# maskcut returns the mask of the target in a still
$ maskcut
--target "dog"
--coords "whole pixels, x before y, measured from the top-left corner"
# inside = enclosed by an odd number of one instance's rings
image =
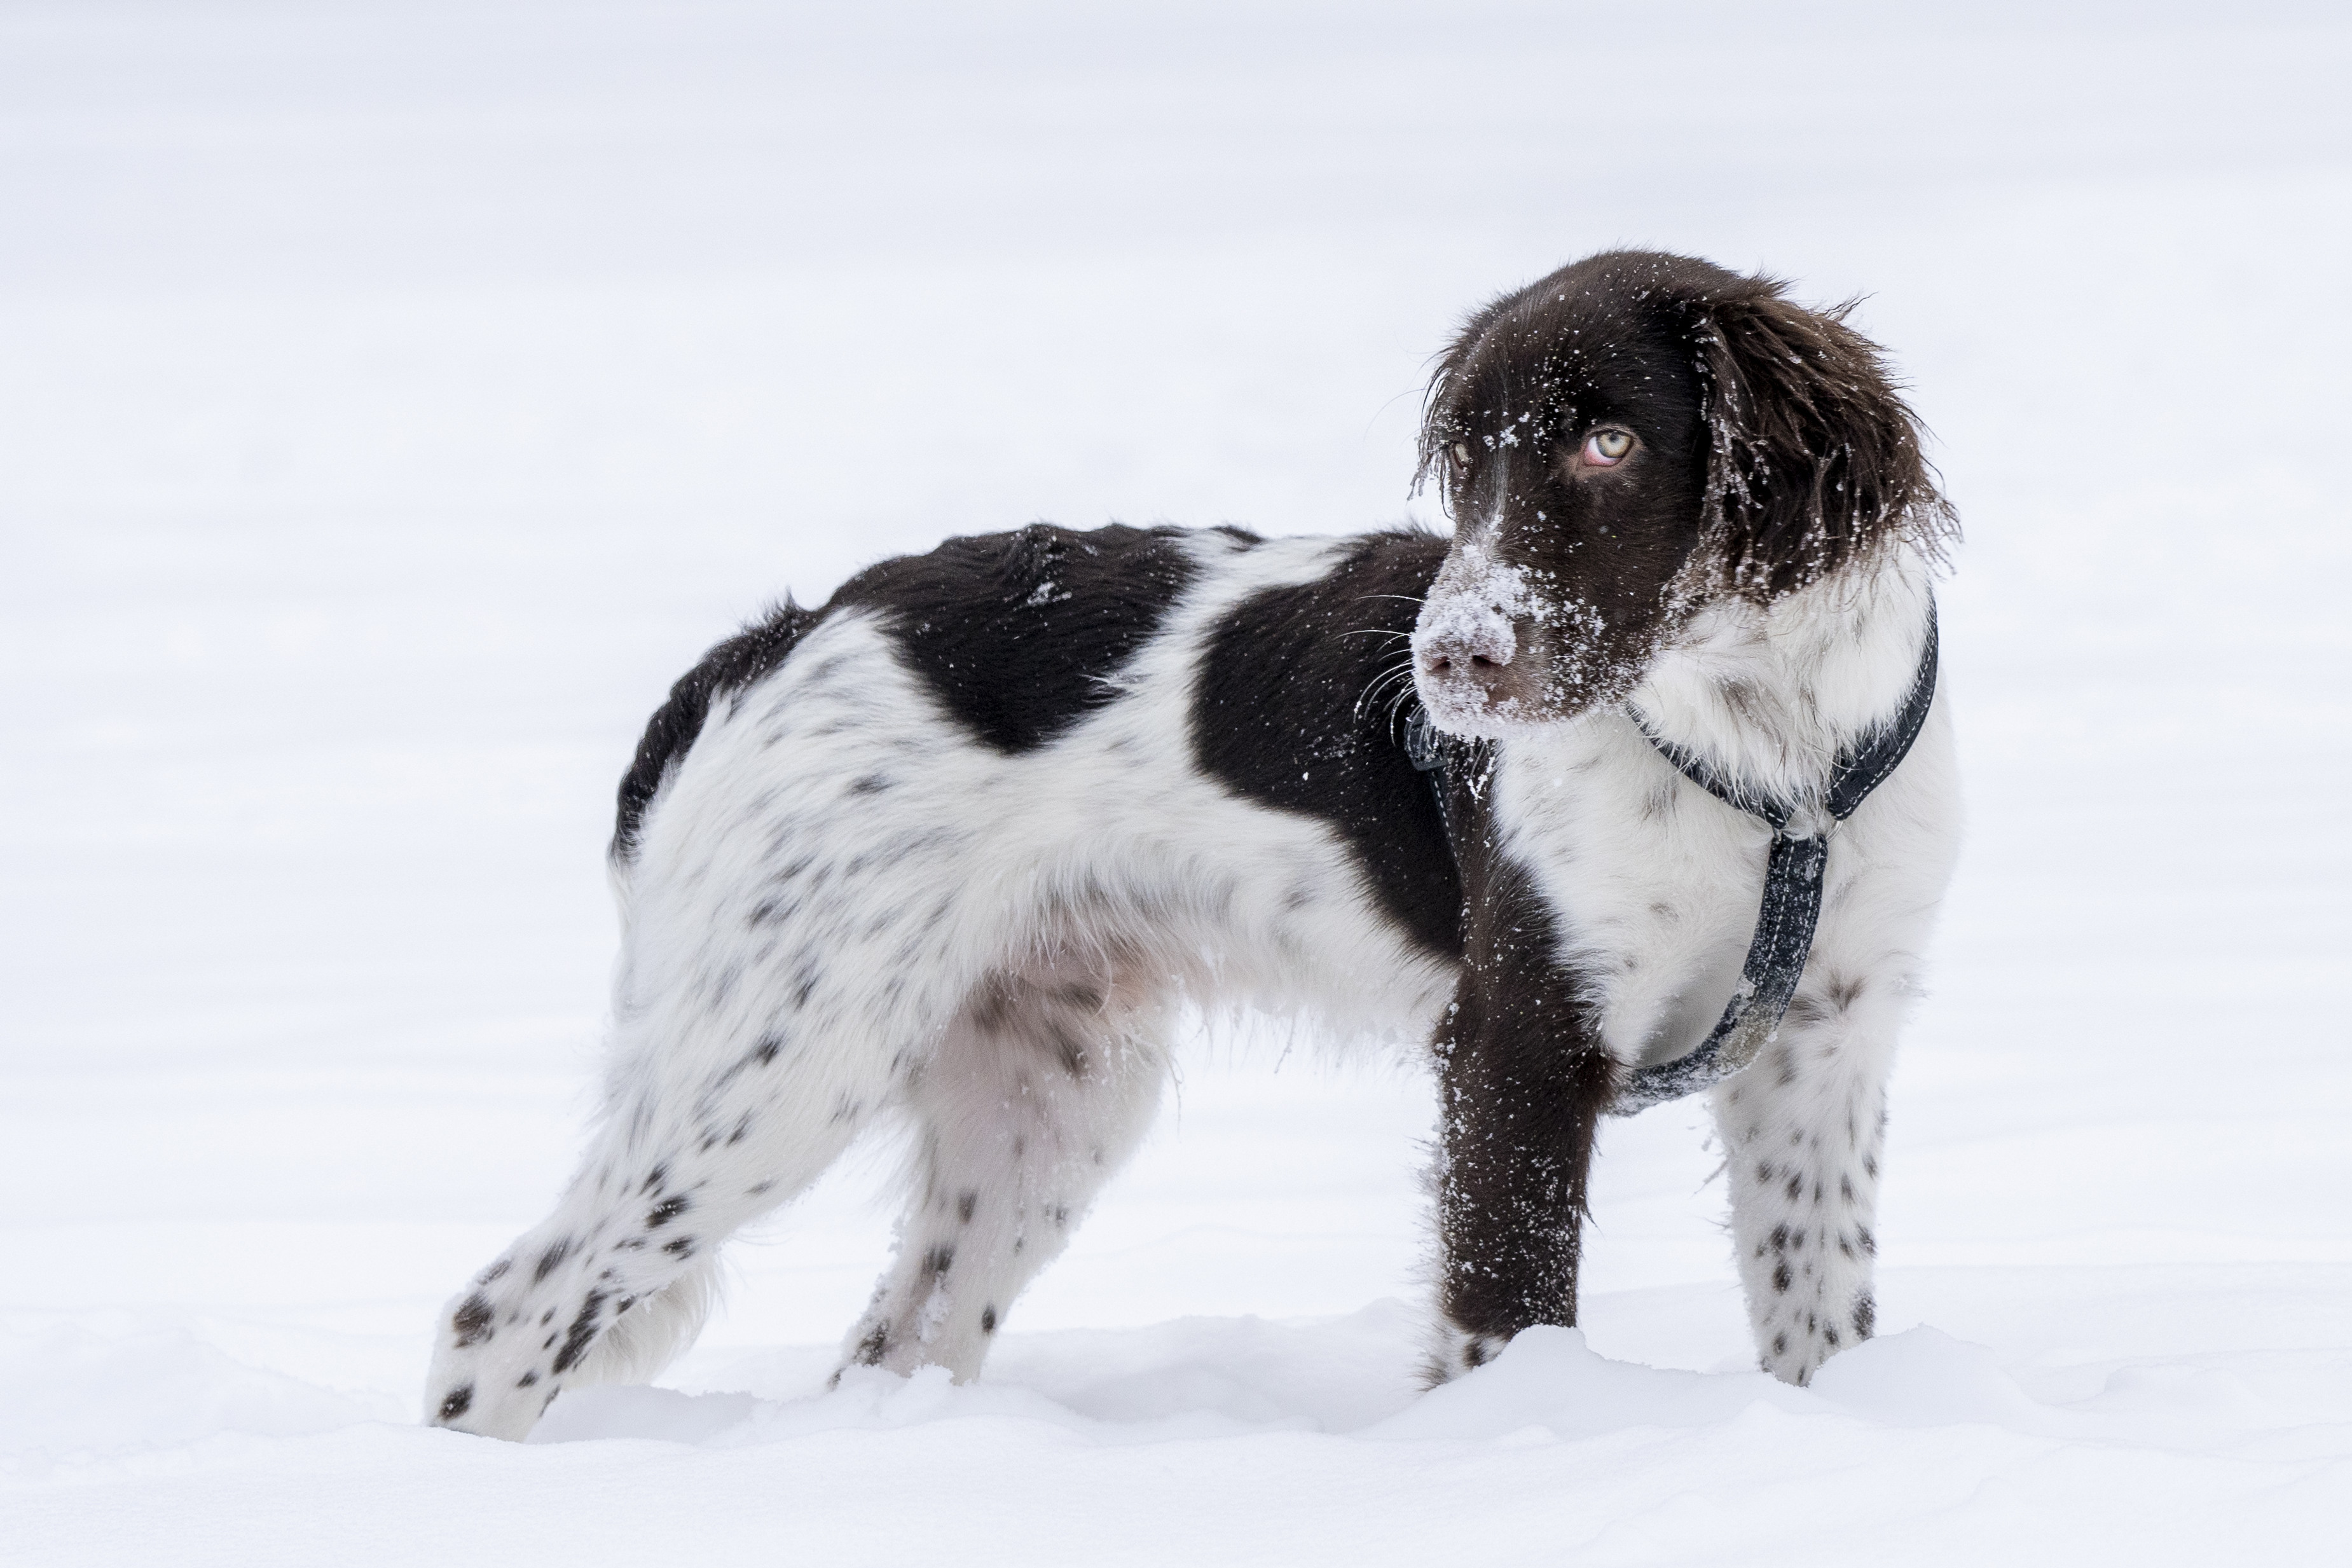
[[[1596,1126],[1638,1075],[1688,1056],[1715,1016],[1737,1008],[1775,831],[1741,800],[1819,801],[1842,755],[1895,721],[1934,640],[1933,583],[1957,527],[1880,352],[1832,310],[1801,309],[1781,283],[1672,255],[1616,251],[1582,259],[1476,310],[1435,365],[1415,483],[1434,480],[1454,530],[1270,540],[1241,529],[1024,528],[871,566],[815,610],[785,605],[709,653],[655,713],[621,787],[611,864],[623,924],[604,1101],[590,1149],[553,1213],[485,1268],[445,1311],[425,1399],[432,1423],[520,1439],[563,1387],[650,1374],[699,1330],[727,1237],[800,1193],[878,1119],[912,1126],[899,1251],[844,1348],[844,1363],[974,1376],[1010,1310],[1152,1123],[1184,1010],[1253,1007],[1429,1050],[1443,1105],[1432,1182],[1438,1260],[1429,1378],[1477,1368],[1526,1326],[1576,1322],[1579,1241]],[[1827,840],[1818,922],[1784,1014],[1751,1060],[1707,1090],[1727,1168],[1732,1237],[1761,1367],[1793,1383],[1873,1331],[1873,1231],[1887,1070],[1957,846],[1958,807],[1950,721],[1936,697],[1907,754]]]

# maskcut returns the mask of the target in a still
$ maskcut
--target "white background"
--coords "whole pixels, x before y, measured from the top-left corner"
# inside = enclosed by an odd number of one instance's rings
[[[2352,964],[2347,390],[2352,33],[2336,8],[2118,5],[445,5],[0,4],[0,1562],[633,1562],[688,1548],[791,1562],[1841,1562],[2331,1561],[2352,1496]],[[1679,247],[1844,300],[1902,367],[1969,534],[1942,601],[1971,834],[1894,1091],[1878,1340],[1796,1394],[1750,1366],[1700,1113],[1674,1105],[1604,1133],[1581,1338],[1548,1332],[1436,1397],[1412,1394],[1427,1086],[1412,1066],[1224,1036],[1189,1056],[1180,1106],[1011,1323],[981,1385],[822,1379],[889,1245],[878,1148],[735,1254],[730,1307],[658,1391],[568,1395],[525,1449],[412,1426],[436,1308],[554,1195],[589,1105],[612,921],[601,863],[614,787],[645,716],[701,649],[789,586],[808,603],[875,558],[1042,517],[1337,532],[1436,511],[1406,493],[1421,377],[1467,307],[1609,244]]]

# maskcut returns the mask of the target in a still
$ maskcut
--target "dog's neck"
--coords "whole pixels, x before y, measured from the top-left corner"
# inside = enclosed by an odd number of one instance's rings
[[[1931,615],[1931,571],[1915,552],[1898,547],[1763,606],[1731,598],[1700,607],[1654,662],[1631,700],[1657,736],[1697,755],[1731,781],[1786,799],[1801,799],[1819,792],[1842,749],[1891,717],[1903,703],[1917,671]]]

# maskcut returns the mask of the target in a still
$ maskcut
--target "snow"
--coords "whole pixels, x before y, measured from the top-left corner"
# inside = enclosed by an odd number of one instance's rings
[[[2335,7],[1304,5],[878,7],[54,4],[0,9],[0,1561],[45,1563],[629,1562],[691,1547],[810,1562],[2333,1562],[2352,1489],[2352,1047],[2347,513],[2338,472],[2352,324],[2328,296],[2352,235],[2351,28]],[[887,1248],[877,1148],[736,1255],[729,1309],[662,1386],[567,1394],[531,1445],[507,1447],[414,1426],[435,1307],[552,1198],[587,1105],[612,923],[601,870],[612,790],[643,717],[704,646],[788,586],[811,602],[864,561],[1038,517],[1347,531],[1403,516],[1425,362],[1469,305],[1612,243],[1661,244],[1787,274],[1894,350],[1969,531],[1943,599],[1946,681],[1960,705],[1972,837],[1895,1087],[1877,1339],[1794,1391],[1752,1373],[1698,1112],[1673,1104],[1603,1130],[1584,1329],[1535,1333],[1456,1386],[1412,1392],[1426,1081],[1403,1064],[1329,1064],[1274,1037],[1199,1043],[1175,1113],[1011,1321],[979,1384],[824,1375]]]

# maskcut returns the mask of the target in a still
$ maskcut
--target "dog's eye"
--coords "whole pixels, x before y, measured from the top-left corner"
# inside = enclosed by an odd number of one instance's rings
[[[1635,438],[1628,432],[1619,429],[1604,429],[1592,432],[1585,440],[1580,456],[1585,463],[1597,467],[1615,466],[1632,451]]]

